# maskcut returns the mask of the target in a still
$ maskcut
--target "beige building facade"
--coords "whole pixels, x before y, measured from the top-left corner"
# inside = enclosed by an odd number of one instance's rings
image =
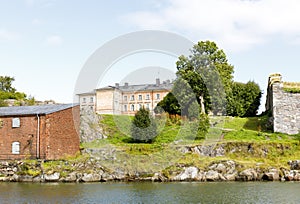
[[[91,91],[93,92],[82,93],[78,95],[79,97],[80,110],[86,109],[87,110],[97,111],[96,110],[96,93],[95,91]]]
[[[142,107],[146,108],[152,113],[154,113],[154,110],[158,103],[170,92],[172,87],[172,83],[168,80],[161,83],[159,79],[156,79],[156,84],[149,84],[131,85],[127,83],[121,86],[117,83],[113,86],[109,86],[97,89],[89,94],[87,93],[79,94],[80,105],[81,109],[92,107],[92,104],[88,105],[87,100],[94,97],[93,103],[94,111],[100,114],[106,114],[129,115],[133,115]]]

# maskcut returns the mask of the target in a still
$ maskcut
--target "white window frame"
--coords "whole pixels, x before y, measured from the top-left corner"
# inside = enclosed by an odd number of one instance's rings
[[[19,128],[20,126],[20,118],[13,118],[12,121],[12,128]]]
[[[20,142],[13,142],[12,145],[12,154],[20,154]]]

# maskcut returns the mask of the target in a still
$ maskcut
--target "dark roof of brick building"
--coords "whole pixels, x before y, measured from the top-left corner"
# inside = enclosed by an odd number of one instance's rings
[[[52,104],[50,105],[29,106],[20,106],[4,107],[0,107],[0,116],[14,116],[33,115],[44,115],[49,114],[67,109],[77,106],[79,104]]]

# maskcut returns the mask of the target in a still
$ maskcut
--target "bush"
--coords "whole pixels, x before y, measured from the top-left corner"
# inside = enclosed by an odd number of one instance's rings
[[[155,138],[157,135],[157,126],[154,120],[150,115],[149,111],[144,108],[142,108],[135,114],[131,127],[131,135],[134,141],[139,142],[146,142],[144,143],[152,142]]]
[[[258,84],[252,81],[247,82],[249,83],[243,84],[245,83],[234,82],[232,85],[232,90],[231,95],[227,96],[227,113],[229,116],[250,117],[256,116],[258,109],[260,105],[260,101],[262,94],[262,93]]]

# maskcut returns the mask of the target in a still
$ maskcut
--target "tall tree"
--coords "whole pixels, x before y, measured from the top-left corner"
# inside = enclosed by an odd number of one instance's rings
[[[180,56],[176,64],[178,70],[177,75],[188,82],[195,94],[199,104],[204,103],[205,112],[213,111],[214,114],[226,112],[226,96],[230,95],[231,90],[231,86],[233,82],[233,66],[229,64],[224,51],[219,49],[215,43],[210,41],[200,41],[192,48],[190,57]]]

